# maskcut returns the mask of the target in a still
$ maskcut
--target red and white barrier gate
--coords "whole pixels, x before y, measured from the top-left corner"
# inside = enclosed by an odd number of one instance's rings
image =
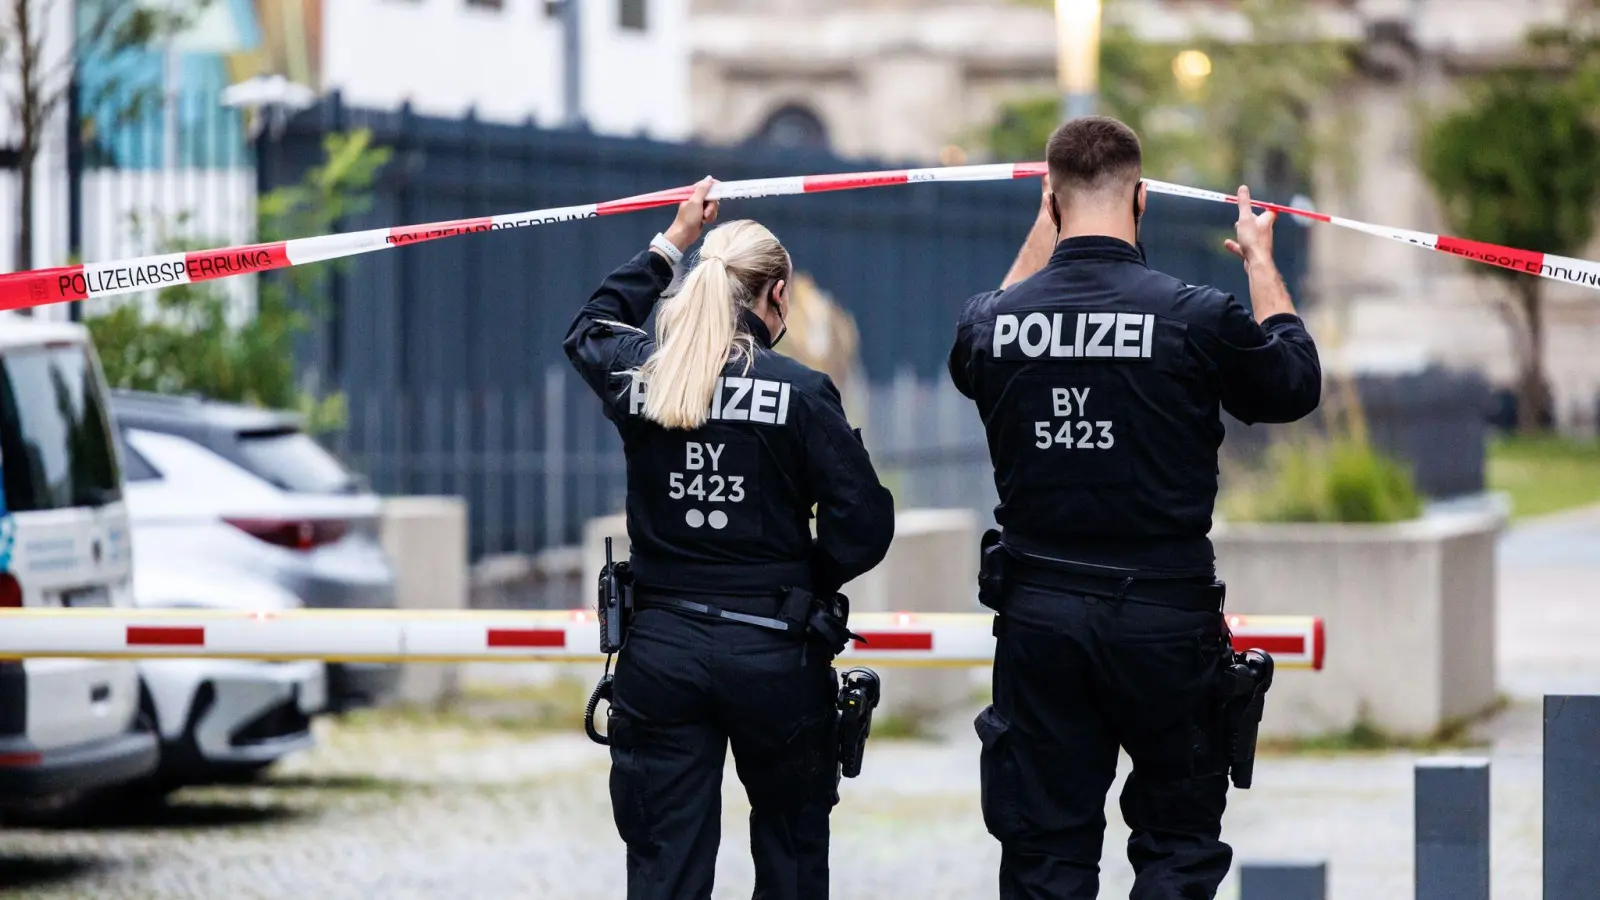
[[[602,662],[594,611],[470,611],[296,610],[257,612],[174,609],[148,610],[118,609],[0,609],[0,659],[51,657],[139,658],[194,657],[292,660],[423,662],[507,661]],[[853,643],[838,659],[845,664],[951,667],[989,665],[993,659],[992,615],[973,613],[858,613],[851,614],[851,628],[866,640]],[[1321,670],[1324,656],[1323,621],[1315,616],[1228,616],[1236,650],[1260,649],[1270,653],[1279,667]]]

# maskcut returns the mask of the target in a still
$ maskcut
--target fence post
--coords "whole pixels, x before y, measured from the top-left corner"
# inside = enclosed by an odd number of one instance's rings
[[[566,542],[565,499],[566,484],[565,461],[566,437],[564,400],[565,386],[564,369],[558,365],[552,365],[545,370],[544,422],[545,445],[542,460],[544,465],[545,547],[560,546]]]
[[[1600,885],[1600,803],[1600,696],[1547,695],[1544,699],[1543,796],[1543,896],[1552,900],[1593,895],[1596,885]]]
[[[891,409],[889,415],[891,458],[899,476],[896,502],[912,508],[927,503],[920,492],[921,473],[918,451],[926,445],[918,439],[918,424],[926,411],[919,410],[916,402],[917,384],[914,370],[905,365],[897,369],[890,386]]]
[[[1434,757],[1415,762],[1414,828],[1415,832],[1415,900],[1490,900],[1489,760],[1482,758],[1458,757]]]
[[[1327,864],[1321,861],[1282,861],[1271,863],[1245,863],[1240,868],[1240,900],[1327,900]]]

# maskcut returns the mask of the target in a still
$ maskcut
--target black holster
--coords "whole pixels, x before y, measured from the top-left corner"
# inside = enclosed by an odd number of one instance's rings
[[[838,739],[839,774],[852,779],[860,774],[865,745],[870,734],[872,714],[880,698],[880,682],[876,673],[869,668],[851,668],[840,675],[841,683],[837,703],[839,714]]]
[[[1224,675],[1228,698],[1225,703],[1230,773],[1233,785],[1241,790],[1251,788],[1259,727],[1264,711],[1264,699],[1273,681],[1274,665],[1272,657],[1263,651],[1253,649],[1240,653],[1233,653],[1233,660]]]
[[[782,591],[778,619],[788,624],[792,632],[808,645],[815,645],[833,657],[844,651],[851,640],[865,642],[864,638],[848,630],[849,600],[844,594],[834,593],[825,600],[802,588],[787,588]]]
[[[1000,613],[1007,573],[1009,556],[1001,542],[1001,532],[995,529],[989,529],[983,534],[980,545],[980,564],[978,578],[978,599],[981,604]]]

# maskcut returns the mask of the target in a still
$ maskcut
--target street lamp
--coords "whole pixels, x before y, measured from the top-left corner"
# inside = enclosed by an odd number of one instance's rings
[[[1102,0],[1056,0],[1056,12],[1059,86],[1062,96],[1062,114],[1067,120],[1095,114],[1097,96]]]

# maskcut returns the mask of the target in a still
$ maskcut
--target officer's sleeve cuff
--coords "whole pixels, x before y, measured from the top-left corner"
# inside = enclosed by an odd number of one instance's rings
[[[1293,326],[1304,330],[1304,323],[1299,315],[1292,313],[1280,313],[1269,317],[1260,324],[1264,331],[1272,331],[1279,327]]]
[[[646,266],[650,272],[656,279],[658,283],[658,289],[664,289],[673,281],[674,270],[670,262],[660,254],[647,249],[643,253]]]

